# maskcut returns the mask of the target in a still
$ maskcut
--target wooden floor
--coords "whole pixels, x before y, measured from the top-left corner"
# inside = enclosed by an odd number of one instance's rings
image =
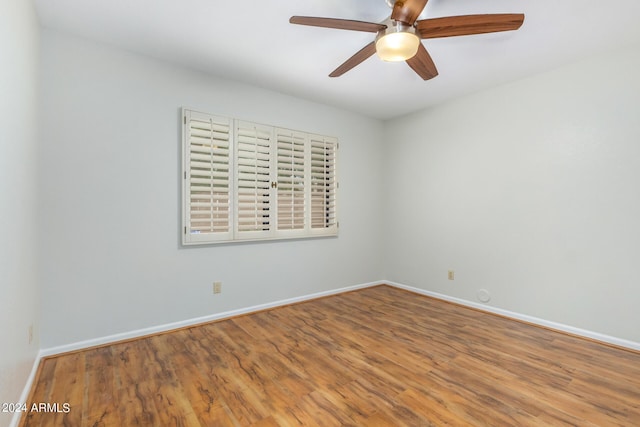
[[[58,403],[60,412],[27,412],[22,419],[22,426],[367,426],[440,426],[444,425],[505,426],[549,425],[556,426],[640,426],[640,354],[599,344],[385,286],[370,288],[145,338],[45,359],[41,365],[30,403]],[[70,405],[66,414],[62,404]]]

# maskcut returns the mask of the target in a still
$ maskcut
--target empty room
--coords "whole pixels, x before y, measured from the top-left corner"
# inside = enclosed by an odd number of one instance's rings
[[[561,426],[640,426],[640,31],[640,4],[633,0],[607,2],[496,0],[315,0],[311,1],[129,0],[0,0],[0,427],[37,426]]]

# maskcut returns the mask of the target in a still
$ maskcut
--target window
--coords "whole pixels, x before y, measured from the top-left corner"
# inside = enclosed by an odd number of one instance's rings
[[[183,113],[183,245],[208,243],[337,235],[337,154],[338,144],[336,138],[279,128],[197,112],[185,109]]]

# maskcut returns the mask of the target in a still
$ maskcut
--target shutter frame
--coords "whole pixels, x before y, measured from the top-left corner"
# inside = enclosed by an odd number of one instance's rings
[[[245,240],[264,239],[272,237],[274,232],[273,199],[273,190],[271,184],[274,180],[273,173],[273,128],[252,122],[236,120],[235,130],[237,139],[235,147],[236,172],[234,178],[234,190],[236,197],[234,224],[234,234],[236,240]]]
[[[233,133],[232,122],[230,118],[183,109],[182,131],[183,135],[183,187],[183,228],[182,241],[184,245],[232,240],[233,236],[232,224],[233,212],[232,165]]]
[[[276,159],[277,186],[275,199],[276,213],[276,229],[278,237],[304,237],[308,231],[308,179],[308,138],[306,133],[277,127],[275,131]]]
[[[310,164],[311,196],[310,202],[311,218],[310,223],[311,227],[310,235],[337,235],[338,231],[338,179],[337,172],[338,150],[338,140],[332,137],[313,134],[308,137],[311,154]]]

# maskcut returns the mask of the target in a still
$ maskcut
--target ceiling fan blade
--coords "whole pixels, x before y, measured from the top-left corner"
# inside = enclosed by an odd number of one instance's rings
[[[375,42],[371,42],[355,54],[332,72],[329,76],[332,77],[336,77],[340,76],[353,68],[358,65],[371,56],[376,52]]]
[[[311,26],[329,28],[348,30],[370,32],[376,33],[381,30],[387,28],[387,26],[383,24],[374,23],[362,21],[351,20],[331,18],[312,17],[302,16],[292,16],[289,21],[290,23],[294,24]]]
[[[521,26],[524,20],[524,14],[484,14],[482,15],[472,15],[454,16],[421,20],[416,23],[417,33],[424,39],[488,33],[505,31],[516,30]]]
[[[415,56],[411,58],[406,61],[409,66],[424,80],[428,80],[437,76],[438,72],[434,63],[431,57],[424,46],[421,43],[418,48],[418,51]]]
[[[396,0],[394,4],[391,19],[402,22],[412,26],[422,12],[426,5],[428,0]]]

